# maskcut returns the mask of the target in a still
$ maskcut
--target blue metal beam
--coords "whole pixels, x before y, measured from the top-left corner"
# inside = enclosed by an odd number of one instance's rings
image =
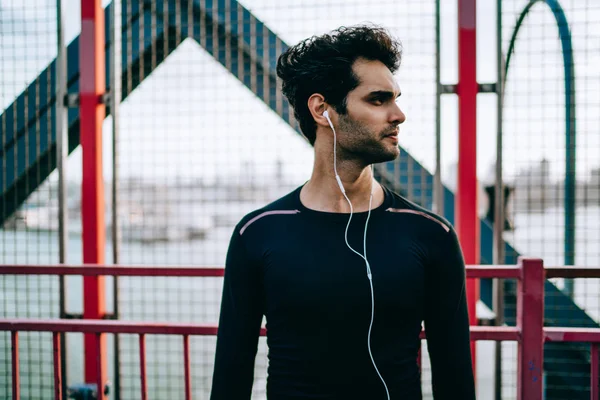
[[[0,225],[4,222],[49,175],[56,167],[56,118],[54,105],[56,101],[55,60],[53,60],[0,116],[0,141],[3,145],[0,149],[0,166],[5,160],[7,166],[5,174],[0,174],[0,205]],[[158,66],[177,46],[165,39],[165,33],[177,34],[174,26],[165,29],[161,18],[157,18],[153,39],[150,23],[145,23],[142,31],[140,21],[150,20],[150,2],[141,2],[133,0],[127,4],[134,12],[127,15],[125,8],[122,13],[122,63],[123,67],[122,84],[122,98],[126,98],[152,71],[139,65],[149,65],[153,54],[155,63]],[[79,36],[67,46],[67,93],[77,93],[79,82]],[[79,146],[79,108],[69,108],[68,113],[69,153]],[[106,31],[106,50],[110,50],[110,5],[105,9]],[[144,40],[141,46],[140,33],[144,31]],[[166,53],[155,51],[156,48],[166,49]],[[107,72],[107,89],[110,81],[110,76]],[[36,93],[40,98],[36,109]],[[128,43],[128,33],[133,37]],[[110,71],[108,58],[106,69]],[[110,107],[106,113],[110,115]]]

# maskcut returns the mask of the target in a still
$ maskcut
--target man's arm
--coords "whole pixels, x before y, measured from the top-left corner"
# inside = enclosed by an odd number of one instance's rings
[[[432,370],[432,379],[433,393],[436,400],[450,399],[475,400],[475,387],[471,361],[469,319],[466,298],[466,279],[464,258],[455,232],[451,227],[449,232],[442,231],[441,236],[435,235],[437,240],[431,243],[433,254],[426,273],[425,328]]]
[[[226,260],[224,282],[217,339],[214,370],[210,400],[241,400],[250,399],[254,377],[254,367],[258,341],[262,319],[263,284],[257,264],[250,259],[247,252],[246,245],[237,227],[230,242]]]

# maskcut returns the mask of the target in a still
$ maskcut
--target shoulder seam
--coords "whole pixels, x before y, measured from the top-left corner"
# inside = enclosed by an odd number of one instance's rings
[[[423,212],[417,210],[392,208],[391,207],[385,210],[389,212],[400,213],[408,213],[422,216],[431,220],[439,224],[446,232],[450,232],[450,228],[445,224],[433,217]]]
[[[300,213],[300,211],[298,210],[273,210],[271,211],[266,211],[254,217],[244,224],[244,225],[240,230],[240,235],[242,235],[247,228],[253,223],[262,218],[269,215],[275,215],[279,214],[283,215],[287,215]]]

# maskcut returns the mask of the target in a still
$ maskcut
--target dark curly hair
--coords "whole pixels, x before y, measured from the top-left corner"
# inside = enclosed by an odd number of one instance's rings
[[[393,38],[384,28],[370,25],[341,27],[327,34],[310,37],[283,52],[277,60],[277,75],[282,81],[282,91],[294,109],[294,114],[304,135],[313,146],[316,138],[316,124],[310,113],[307,103],[309,97],[315,93],[320,93],[331,106],[340,114],[347,114],[347,94],[359,85],[359,79],[353,72],[352,67],[355,61],[360,58],[372,61],[380,61],[393,73],[399,68],[401,60],[401,44]]]

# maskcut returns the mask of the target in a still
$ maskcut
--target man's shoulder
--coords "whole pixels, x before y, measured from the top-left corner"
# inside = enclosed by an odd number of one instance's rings
[[[301,187],[299,187],[263,206],[253,210],[244,215],[237,224],[236,228],[242,235],[251,226],[255,225],[259,220],[266,221],[268,217],[280,215],[294,215],[299,213],[298,204],[298,193]]]
[[[384,189],[388,191],[391,198],[390,205],[385,210],[393,214],[407,215],[405,214],[413,215],[420,218],[420,219],[426,227],[436,230],[440,228],[447,232],[451,232],[454,230],[451,224],[447,219],[440,215],[419,205],[414,202],[409,200],[403,196],[387,188]]]

